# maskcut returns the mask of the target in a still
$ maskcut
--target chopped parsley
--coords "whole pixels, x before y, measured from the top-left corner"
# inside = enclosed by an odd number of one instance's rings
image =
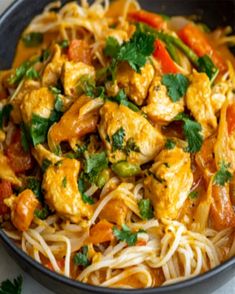
[[[25,35],[23,35],[22,40],[26,48],[27,47],[36,47],[42,43],[43,41],[43,34],[38,32],[33,32],[29,33]]]
[[[46,171],[48,167],[52,165],[52,162],[50,160],[46,159],[44,159],[42,163],[42,171],[45,172]]]
[[[23,124],[25,123],[21,123],[20,125],[21,137],[21,144],[23,148],[24,152],[29,152],[30,146],[28,139],[27,130],[25,125]]]
[[[167,140],[165,144],[165,148],[169,150],[171,150],[175,148],[176,144],[172,139],[167,139]]]
[[[85,194],[86,188],[85,180],[84,175],[83,173],[80,178],[78,180],[78,187],[79,191],[81,194],[81,195],[83,202],[91,205],[94,204],[94,200],[93,198],[88,196]]]
[[[138,152],[139,154],[140,150],[140,149],[135,142],[133,138],[129,138],[127,142],[125,147],[124,148],[124,152],[125,152],[127,156],[133,151],[134,152]]]
[[[230,181],[231,181],[232,177],[232,173],[229,170],[230,164],[228,164],[223,161],[222,161],[220,165],[220,168],[214,176],[213,183],[218,185],[223,186]]]
[[[0,128],[2,129],[4,125],[4,124],[8,124],[8,123],[10,119],[10,115],[12,110],[13,110],[13,106],[11,104],[8,104],[4,105],[2,109],[0,111]]]
[[[208,55],[206,55],[204,56],[199,58],[198,61],[198,68],[200,72],[205,72],[211,81],[212,82],[214,81],[217,76],[219,72],[218,68],[215,65],[211,59]]]
[[[189,81],[188,78],[181,74],[165,74],[162,78],[162,84],[166,86],[167,90],[169,96],[173,102],[177,102],[178,101],[185,95],[189,85]]]
[[[15,70],[14,74],[11,75],[8,81],[10,85],[17,85],[21,82],[23,78],[34,79],[38,79],[39,77],[39,73],[35,70],[33,66],[38,60],[36,59],[32,61],[26,61],[23,63],[17,68]]]
[[[125,135],[125,131],[123,127],[119,128],[112,136],[112,150],[113,152],[117,150],[122,150],[123,148]]]
[[[48,129],[49,129],[50,123],[49,119],[41,117],[41,116],[34,114],[33,113],[30,129],[30,135],[32,140],[33,146],[43,143],[46,141]]]
[[[32,176],[33,177],[28,177],[26,183],[26,188],[27,188],[33,191],[33,192],[40,201],[41,202],[42,202],[42,198],[41,183],[37,178]]]
[[[197,199],[198,195],[198,192],[197,191],[193,191],[189,193],[188,197],[190,200],[194,200]]]
[[[62,187],[65,188],[67,187],[67,178],[65,176],[62,181]]]
[[[150,199],[141,199],[138,204],[139,209],[141,217],[144,219],[149,219],[153,218],[153,209]]]
[[[201,129],[201,125],[197,122],[193,120],[187,115],[184,113],[180,113],[182,114],[177,115],[174,120],[177,121],[181,120],[184,124],[183,127],[183,131],[186,139],[188,143],[188,147],[186,149],[187,152],[194,153],[198,152],[201,148],[203,141],[203,137],[201,133],[202,127]]]
[[[129,245],[127,246],[134,246],[136,244],[137,240],[138,232],[132,232],[129,228],[129,227],[124,224],[123,223],[122,228],[120,231],[117,227],[114,226],[113,228],[113,232],[117,240],[124,241]]]
[[[75,265],[86,267],[90,264],[90,262],[88,256],[88,246],[83,246],[82,248],[82,252],[77,253],[74,257],[74,261]]]
[[[0,288],[0,294],[21,294],[22,292],[22,288],[23,280],[22,276],[18,276],[17,278],[12,281],[8,280],[2,282]]]
[[[112,97],[109,97],[109,101],[110,100],[117,103],[121,105],[123,105],[129,108],[135,112],[139,112],[140,110],[135,104],[129,101],[126,94],[123,89],[121,89],[116,96]]]

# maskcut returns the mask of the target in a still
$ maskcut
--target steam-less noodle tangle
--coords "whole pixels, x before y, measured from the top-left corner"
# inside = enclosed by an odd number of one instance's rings
[[[132,289],[154,287],[176,283],[205,273],[235,255],[235,210],[234,178],[235,164],[235,60],[228,47],[235,39],[229,27],[211,31],[202,23],[195,23],[184,17],[167,17],[157,13],[144,11],[135,0],[111,2],[98,0],[89,5],[86,0],[82,0],[79,5],[76,1],[61,5],[60,1],[51,2],[41,14],[35,17],[23,33],[18,45],[12,69],[0,72],[0,212],[2,229],[23,251],[50,270],[75,280],[98,286]]]

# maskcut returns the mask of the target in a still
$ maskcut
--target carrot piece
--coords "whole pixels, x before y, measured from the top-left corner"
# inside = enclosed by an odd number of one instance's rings
[[[84,40],[78,40],[76,39],[71,42],[69,47],[68,50],[68,57],[70,61],[81,62],[90,65],[92,64],[92,55],[91,50],[88,43]]]
[[[211,57],[215,65],[217,66],[221,73],[222,73],[226,72],[227,68],[226,64],[222,58],[212,46],[207,38],[206,34],[201,31],[197,26],[191,23],[189,23],[179,31],[178,35],[183,41],[186,44],[200,57],[207,55]]]
[[[212,188],[212,194],[213,200],[211,208],[211,217],[213,225],[216,230],[220,230],[228,228],[233,227],[235,226],[235,215],[229,194],[229,188],[230,187],[226,186],[213,185]]]
[[[25,152],[23,149],[21,142],[21,134],[20,130],[17,130],[14,134],[13,136],[10,144],[6,151],[6,156],[8,157],[10,165],[14,172],[17,173],[25,172],[33,167],[33,160],[29,152]]]
[[[230,105],[229,105],[227,109],[227,116],[228,132],[230,136],[231,134],[235,129],[235,103],[234,103]]]
[[[166,25],[166,23],[162,16],[144,10],[140,10],[138,11],[131,12],[128,14],[128,18],[131,20],[139,22],[142,22],[156,29],[164,29]]]
[[[101,221],[92,227],[90,231],[90,235],[88,239],[88,242],[94,244],[98,244],[106,242],[111,241],[114,239],[113,230],[112,231],[113,226],[114,225],[105,220],[101,220]]]
[[[174,73],[180,73],[180,71],[177,67],[175,63],[172,59],[165,46],[163,42],[159,40],[156,40],[155,43],[155,50],[153,54],[154,57],[160,62],[163,74]]]
[[[4,203],[4,199],[5,199],[11,196],[13,193],[11,185],[11,183],[5,180],[2,180],[0,184],[0,215],[5,215],[9,210],[9,209]]]

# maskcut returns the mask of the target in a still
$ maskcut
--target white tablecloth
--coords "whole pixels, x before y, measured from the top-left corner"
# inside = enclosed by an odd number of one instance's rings
[[[16,265],[14,260],[13,260],[9,257],[4,249],[0,247],[0,282],[8,278],[13,278],[19,275],[20,274],[22,274],[24,279],[23,292],[22,294],[52,294],[52,292],[46,289],[40,285],[30,277],[26,274]],[[235,276],[234,279],[224,286],[213,293],[215,294],[235,294]],[[0,0],[0,13],[12,2],[15,0]],[[207,294],[205,293],[200,293],[203,294]]]

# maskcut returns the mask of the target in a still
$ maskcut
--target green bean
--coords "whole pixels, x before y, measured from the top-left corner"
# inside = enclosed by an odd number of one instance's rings
[[[106,169],[102,171],[99,175],[96,181],[96,184],[98,188],[102,188],[106,183],[109,179],[110,175],[110,173],[108,169]]]
[[[141,169],[139,165],[129,163],[125,161],[121,161],[117,163],[112,165],[112,169],[118,176],[123,177],[129,177],[137,175],[141,172]]]

